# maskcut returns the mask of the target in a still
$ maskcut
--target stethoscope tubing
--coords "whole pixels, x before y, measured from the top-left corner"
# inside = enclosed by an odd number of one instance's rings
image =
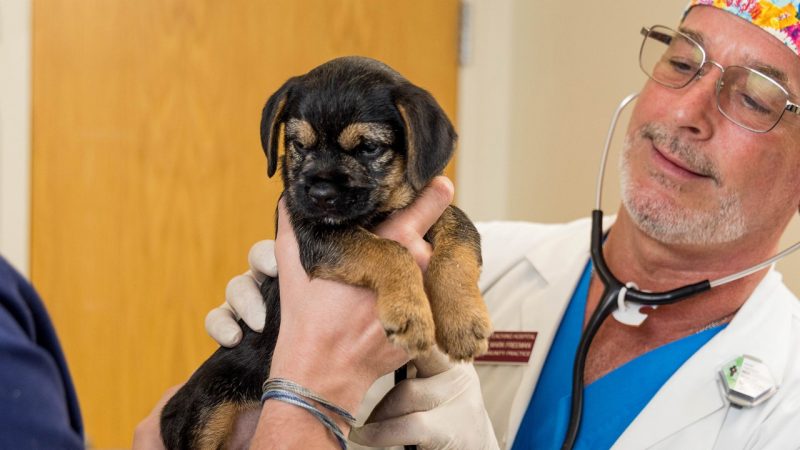
[[[620,296],[625,300],[648,306],[672,304],[691,296],[729,283],[757,272],[773,264],[779,260],[800,249],[800,241],[768,259],[758,264],[730,275],[713,280],[705,280],[664,292],[646,292],[626,285],[618,280],[607,265],[602,251],[603,245],[603,213],[601,208],[603,184],[609,151],[620,113],[640,94],[634,92],[623,99],[613,114],[600,164],[600,168],[597,181],[595,208],[592,213],[592,225],[590,250],[593,267],[604,287],[599,304],[591,316],[581,336],[573,367],[573,379],[570,417],[566,435],[561,450],[569,450],[573,448],[579,432],[583,409],[584,373],[586,358],[593,339],[602,324],[617,306]]]
[[[606,168],[611,145],[619,117],[624,109],[639,96],[639,93],[632,93],[625,97],[620,103],[613,114],[612,119],[607,135],[597,177],[596,190],[595,211],[599,211],[602,219],[602,194]],[[712,288],[721,286],[745,277],[757,272],[773,264],[799,249],[800,249],[800,242],[798,242],[778,253],[772,257],[758,264],[730,275],[709,281],[708,282]],[[636,294],[629,291],[632,295],[631,299],[635,301]]]
[[[612,141],[621,112],[634,100],[639,96],[639,92],[630,94],[623,99],[613,113],[612,118],[605,142],[597,178],[595,210],[601,210],[603,185],[610,146]]]

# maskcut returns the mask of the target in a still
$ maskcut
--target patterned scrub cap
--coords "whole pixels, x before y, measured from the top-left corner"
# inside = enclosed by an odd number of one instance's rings
[[[710,6],[727,11],[740,17],[770,33],[790,48],[796,55],[800,55],[800,12],[800,0],[691,0],[684,13],[684,18],[692,7],[702,5]]]

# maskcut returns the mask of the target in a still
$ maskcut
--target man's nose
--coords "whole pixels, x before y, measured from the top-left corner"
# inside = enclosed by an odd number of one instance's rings
[[[724,69],[717,63],[713,61],[707,61],[696,76],[688,85],[681,89],[681,94],[674,105],[670,105],[673,109],[672,114],[677,126],[677,129],[691,139],[704,140],[713,136],[715,123],[718,118],[714,116],[719,113],[716,106],[716,96],[717,82]],[[714,68],[720,69],[718,74]]]

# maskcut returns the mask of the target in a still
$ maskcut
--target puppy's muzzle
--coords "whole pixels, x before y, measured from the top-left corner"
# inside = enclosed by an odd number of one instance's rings
[[[334,169],[326,168],[314,170],[307,170],[304,174],[306,194],[308,199],[314,206],[322,211],[332,211],[340,204],[350,191],[352,179],[346,174]]]
[[[353,220],[374,209],[374,205],[370,201],[370,194],[376,186],[370,184],[337,166],[332,167],[333,164],[323,163],[316,161],[303,169],[299,177],[294,184],[294,195],[297,207],[294,212],[316,220],[322,220],[329,224],[340,224],[346,221]],[[338,160],[335,164],[341,164]]]
[[[333,182],[325,180],[321,180],[312,183],[308,188],[308,192],[307,193],[310,199],[319,207],[323,209],[335,207],[336,201],[340,194],[340,190]]]

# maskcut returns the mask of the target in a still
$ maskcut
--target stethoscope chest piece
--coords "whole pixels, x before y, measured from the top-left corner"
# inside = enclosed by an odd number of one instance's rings
[[[743,408],[754,407],[766,401],[776,393],[778,388],[767,366],[759,359],[749,355],[742,355],[721,366],[718,373],[724,395],[733,406]]]

